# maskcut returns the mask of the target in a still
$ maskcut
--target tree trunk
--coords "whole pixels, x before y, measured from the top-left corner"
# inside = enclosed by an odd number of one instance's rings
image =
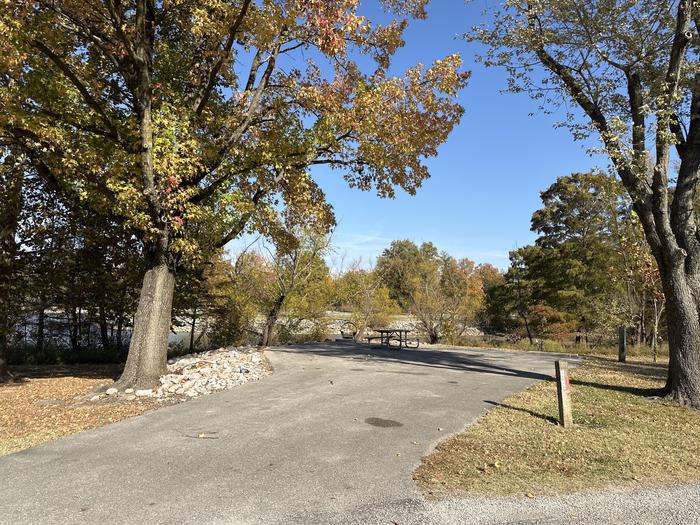
[[[92,325],[92,317],[89,310],[86,313],[84,317],[82,316],[82,307],[80,310],[80,319],[81,341],[83,338],[83,331],[85,332],[86,348],[91,348],[92,340],[91,341]]]
[[[651,339],[651,343],[654,363],[658,362],[657,361],[658,343],[658,328],[661,314],[663,310],[663,306],[659,309],[658,300],[654,295],[653,302],[654,312],[654,316],[653,331]]]
[[[69,331],[70,335],[71,347],[74,352],[79,352],[80,348],[79,333],[79,319],[77,309],[73,308],[69,317]]]
[[[155,1],[138,0],[135,4],[134,52],[137,58],[133,61],[135,84],[135,103],[137,107],[140,139],[139,168],[144,197],[152,224],[159,233],[153,245],[146,247],[147,265],[134,321],[127,359],[124,370],[115,387],[120,388],[151,389],[157,386],[160,376],[166,372],[168,337],[171,324],[173,295],[175,280],[174,272],[168,265],[169,236],[168,227],[158,194],[156,174],[154,168],[152,109],[152,75],[155,34]]]
[[[40,304],[38,315],[37,328],[36,342],[35,349],[37,353],[43,353],[44,348],[44,344],[45,318],[45,307],[44,302],[42,297]]]
[[[7,334],[4,330],[0,330],[0,381],[2,381],[9,377],[8,362],[8,355]],[[4,317],[7,317],[7,314],[3,313],[1,314],[3,318],[0,322],[5,323]]]
[[[24,181],[23,174],[18,166],[3,165],[0,175],[0,197],[2,201],[0,205],[0,380],[9,377],[8,364],[8,339],[15,327],[15,318],[13,314],[15,310],[15,295],[17,284],[16,266],[17,246],[17,231],[22,205],[22,188]]]
[[[122,336],[123,332],[123,319],[120,314],[117,322],[116,345],[116,349],[121,359],[122,356],[123,344]]]
[[[640,311],[636,337],[635,346],[641,346],[645,342],[646,338],[645,321],[646,305],[647,299],[645,290],[642,295],[642,307]]]
[[[110,346],[110,342],[108,326],[104,307],[100,304],[98,313],[99,315],[100,332],[101,338],[101,342],[103,350],[107,350]]]
[[[160,376],[166,373],[168,338],[171,323],[172,303],[175,280],[174,274],[164,262],[150,266],[145,273],[134,322],[127,360],[123,373],[115,386],[120,388],[151,389],[158,384]]]
[[[13,323],[10,314],[6,309],[1,307],[5,305],[0,305],[0,382],[9,378],[8,347],[8,338],[10,331],[10,327]]]
[[[368,326],[368,322],[364,322],[366,323],[361,324],[353,338],[354,342],[361,342],[364,337],[366,331]]]
[[[530,328],[528,319],[527,315],[522,315],[522,319],[523,319],[526,330],[526,332],[530,345],[534,344],[532,333]]]
[[[195,332],[197,316],[197,306],[195,303],[193,310],[191,318],[190,343],[189,341],[189,354],[193,353],[195,344]]]
[[[669,349],[669,363],[667,383],[664,390],[668,397],[682,404],[700,408],[700,314],[697,303],[694,298],[699,296],[698,291],[694,291],[685,272],[684,266],[681,261],[669,269],[670,264],[665,267],[660,264],[660,273],[666,299],[666,314]]]
[[[275,326],[286,297],[285,295],[281,295],[275,302],[268,314],[261,338],[260,346],[268,346],[272,342]]]

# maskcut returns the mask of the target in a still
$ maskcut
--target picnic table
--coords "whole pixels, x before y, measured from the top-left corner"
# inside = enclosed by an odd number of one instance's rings
[[[375,329],[374,331],[380,334],[379,336],[367,337],[368,342],[370,342],[374,339],[380,339],[380,345],[384,347],[389,347],[391,340],[398,340],[399,344],[398,348],[410,348],[407,336],[413,330],[401,329]],[[418,348],[419,342],[416,338],[414,348]]]

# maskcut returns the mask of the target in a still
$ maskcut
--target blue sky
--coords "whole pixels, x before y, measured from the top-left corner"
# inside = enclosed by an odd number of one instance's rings
[[[419,62],[427,64],[450,53],[459,52],[472,75],[468,87],[460,93],[459,102],[466,108],[462,121],[439,151],[439,156],[428,161],[432,176],[413,197],[400,190],[394,200],[379,199],[375,194],[348,188],[340,173],[324,168],[314,170],[313,175],[324,190],[336,213],[338,225],[334,235],[335,254],[331,262],[335,265],[343,258],[347,261],[360,258],[367,264],[373,261],[393,239],[410,239],[417,243],[429,241],[456,257],[467,257],[479,263],[488,262],[502,268],[508,267],[508,251],[532,242],[535,236],[529,231],[531,214],[540,206],[539,194],[559,176],[607,164],[604,158],[592,158],[587,152],[589,145],[573,141],[568,131],[553,126],[562,116],[537,113],[537,106],[528,96],[500,93],[506,86],[506,75],[503,70],[485,67],[474,60],[480,46],[464,42],[459,36],[470,27],[486,21],[481,11],[498,3],[490,0],[478,0],[466,4],[461,0],[432,0],[428,7],[428,20],[412,22],[405,35],[406,46],[398,51],[391,68],[398,73]],[[364,0],[362,12],[369,15],[377,12],[376,0]]]

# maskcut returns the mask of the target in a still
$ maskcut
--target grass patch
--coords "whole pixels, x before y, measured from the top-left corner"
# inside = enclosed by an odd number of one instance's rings
[[[536,351],[587,356],[608,356],[617,359],[618,353],[618,347],[614,345],[597,345],[575,344],[571,342],[564,342],[547,339],[540,340],[539,344],[530,344],[527,339],[520,339],[516,341],[503,337],[485,335],[483,336],[464,336],[454,345],[470,348],[491,348],[509,350]],[[627,345],[627,361],[653,363],[654,357],[652,349],[645,345]],[[668,346],[665,342],[657,347],[656,363],[668,363]]]
[[[441,443],[433,453],[426,456],[413,477],[424,490],[436,496],[463,494],[516,495],[554,494],[617,486],[679,482],[700,479],[700,411],[670,404],[648,396],[663,385],[666,371],[664,366],[620,364],[604,359],[586,358],[579,368],[572,370],[572,399],[575,428],[565,430],[557,425],[556,387],[554,381],[545,381],[498,404],[464,432]]]
[[[49,366],[17,367],[12,370],[19,377],[15,382],[0,384],[0,455],[8,454],[68,435],[137,415],[162,404],[152,399],[137,399],[129,402],[113,401],[90,403],[77,403],[76,399],[84,395],[96,386],[112,382],[119,370],[119,366],[91,365],[74,366]]]

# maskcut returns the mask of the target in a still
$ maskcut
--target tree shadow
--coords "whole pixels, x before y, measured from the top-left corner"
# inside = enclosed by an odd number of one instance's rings
[[[663,379],[667,376],[668,365],[661,363],[620,363],[616,360],[603,358],[596,356],[588,356],[587,359],[594,361],[599,365],[602,365],[611,371],[618,371],[618,367],[622,367],[626,370],[640,376]]]
[[[124,364],[78,364],[74,365],[19,365],[10,367],[10,372],[12,375],[7,382],[0,382],[0,387],[16,385],[24,383],[31,379],[40,379],[73,377],[77,378],[115,380],[119,377],[123,368]]]
[[[652,388],[645,388],[621,385],[617,385],[602,383],[598,383],[571,379],[571,386],[583,386],[629,394],[642,397],[661,397],[665,395],[664,387]]]
[[[619,373],[621,369],[632,374],[648,379],[652,379],[665,380],[667,373],[667,365],[662,364],[644,363],[620,363],[616,361],[600,358],[592,358],[598,365],[602,365],[607,371]],[[663,397],[666,393],[664,387],[641,387],[588,381],[577,379],[572,379],[570,384],[574,385],[590,387],[604,390],[620,392],[642,397]]]
[[[473,351],[442,349],[388,349],[359,343],[342,341],[328,342],[294,346],[278,347],[274,351],[295,354],[311,354],[324,357],[346,358],[358,360],[366,360],[370,359],[375,362],[407,364],[427,367],[493,374],[540,380],[551,378],[551,375],[540,373],[518,366],[513,366],[514,355],[496,351],[481,351],[475,354]],[[499,364],[500,360],[508,363]],[[552,361],[557,357],[553,355]],[[524,354],[517,357],[525,357]]]
[[[558,425],[559,421],[554,417],[543,414],[527,409],[489,400],[484,400],[485,403],[498,407],[506,409],[525,413],[529,415],[546,421],[553,424]]]

